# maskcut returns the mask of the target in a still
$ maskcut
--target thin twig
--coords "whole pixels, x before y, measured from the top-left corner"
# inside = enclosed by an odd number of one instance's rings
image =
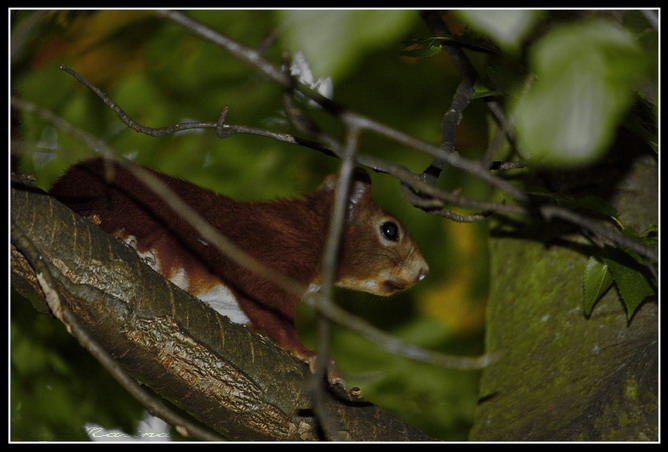
[[[596,221],[578,214],[572,210],[556,205],[544,205],[539,207],[541,214],[547,219],[556,218],[578,226],[593,233],[597,237],[605,239],[610,243],[621,248],[625,248],[634,252],[651,262],[658,263],[658,255],[655,250],[636,241],[620,233],[616,230],[608,227]]]
[[[479,370],[488,366],[499,358],[502,352],[498,351],[478,356],[460,356],[450,355],[426,349],[422,347],[407,343],[397,338],[388,335],[362,319],[347,312],[335,304],[329,304],[316,307],[324,315],[330,319],[376,344],[387,351],[415,361],[438,365],[445,368],[463,370]]]
[[[441,147],[445,152],[452,153],[456,152],[455,147],[455,131],[463,116],[463,112],[470,102],[471,96],[473,92],[473,81],[465,78],[459,85],[456,91],[450,106],[443,118],[441,124],[441,128],[442,138]],[[444,168],[446,161],[439,157],[435,157],[429,166],[425,169],[424,174],[428,182],[435,185],[441,172]]]
[[[389,127],[378,122],[358,114],[346,111],[343,115],[343,121],[353,121],[357,122],[359,127],[365,129],[378,133],[392,139],[397,142],[424,152],[434,157],[441,158],[448,164],[454,167],[461,169],[478,178],[486,182],[490,185],[509,195],[517,201],[524,202],[528,200],[527,195],[522,191],[506,181],[493,175],[477,162],[462,157],[455,153],[447,153],[438,147],[413,137],[405,133]]]
[[[350,125],[347,130],[345,146],[343,152],[341,167],[334,196],[333,210],[322,260],[321,286],[319,296],[315,296],[315,305],[318,312],[329,310],[333,304],[333,288],[338,273],[340,248],[349,207],[349,194],[354,164],[354,159],[357,149],[360,130],[354,125]],[[321,315],[318,320],[318,352],[315,372],[312,378],[312,393],[317,417],[323,426],[323,430],[334,440],[341,439],[335,424],[325,409],[323,380],[327,377],[329,362],[329,348],[331,327],[329,318]]]
[[[412,172],[402,165],[384,161],[375,157],[367,155],[358,155],[356,158],[357,163],[373,169],[380,172],[390,175],[400,181],[402,185],[406,185],[413,191],[420,194],[423,199],[431,199],[436,200],[445,204],[454,205],[468,209],[474,209],[486,212],[513,215],[526,215],[530,212],[526,208],[520,205],[508,204],[501,202],[497,202],[474,199],[453,193],[447,192],[425,181],[421,174],[419,175]]]
[[[456,91],[449,108],[442,119],[441,126],[442,137],[441,148],[445,153],[456,154],[455,141],[455,133],[463,115],[464,109],[469,105],[473,91],[474,80],[465,77],[459,85]],[[484,214],[464,215],[458,214],[446,209],[441,201],[433,199],[425,199],[406,185],[402,185],[401,192],[404,198],[414,206],[429,212],[457,222],[471,223],[485,220],[490,215]],[[441,173],[445,167],[446,161],[443,157],[434,157],[431,163],[423,172],[421,177],[425,182],[435,186]]]
[[[507,162],[493,161],[489,166],[491,170],[502,170],[521,169],[526,167],[526,163],[522,161],[513,161]]]
[[[472,223],[486,220],[493,213],[489,212],[486,212],[478,214],[466,215],[456,213],[446,209],[443,202],[434,198],[424,198],[417,194],[406,185],[402,184],[401,187],[401,191],[404,198],[414,206],[430,213],[461,223]]]
[[[466,159],[457,154],[447,153],[438,147],[417,139],[397,130],[366,117],[360,114],[351,112],[341,105],[302,84],[295,86],[291,78],[279,68],[266,61],[261,54],[250,48],[239,44],[199,22],[181,13],[173,11],[160,11],[155,14],[166,17],[178,23],[188,30],[227,50],[237,57],[245,61],[276,82],[284,89],[293,89],[298,90],[306,97],[316,102],[328,112],[338,117],[343,123],[350,124],[354,121],[360,129],[370,130],[438,158],[443,158],[447,164],[463,170],[499,189],[519,201],[527,201],[525,194],[506,181],[495,176],[477,162]]]
[[[188,129],[198,128],[210,128],[215,129],[218,136],[222,138],[228,137],[234,134],[252,134],[270,138],[287,143],[308,147],[330,156],[341,157],[337,151],[339,145],[333,138],[328,137],[330,148],[312,140],[293,136],[289,134],[270,131],[262,129],[238,125],[225,124],[227,108],[222,112],[218,122],[183,123],[171,126],[156,128],[144,126],[135,121],[119,106],[103,92],[82,76],[71,69],[61,66],[61,68],[73,76],[81,83],[92,90],[107,105],[116,113],[121,121],[133,130],[156,137]],[[402,181],[411,187],[447,203],[455,204],[465,208],[479,209],[492,212],[510,213],[505,204],[479,201],[459,196],[451,196],[441,190],[427,190],[422,183],[420,188],[415,187],[413,182],[418,179],[405,178]],[[388,173],[390,164],[376,159],[374,164],[366,166]],[[40,108],[34,105],[30,106],[24,101],[18,100],[26,110],[36,111]],[[434,146],[427,145],[432,153],[440,153],[440,149]],[[480,166],[475,170],[485,175],[491,175]],[[362,164],[366,161],[364,156],[357,156],[356,161]],[[72,126],[68,124],[66,130],[71,130]],[[452,158],[457,159],[459,155],[453,154]],[[406,135],[400,135],[396,138],[400,139]]]
[[[440,41],[442,45],[465,80],[474,80],[478,79],[478,73],[466,55],[460,47],[451,43],[445,39]],[[495,119],[501,127],[511,143],[515,142],[511,126],[500,103],[495,99],[491,97],[486,97],[485,103]],[[421,11],[422,17],[431,29],[435,36],[451,36],[450,31],[438,11]]]
[[[71,75],[102,99],[105,104],[129,127],[137,131],[150,136],[157,137],[168,135],[173,133],[191,129],[208,128],[216,128],[218,124],[212,123],[189,122],[177,124],[173,126],[158,128],[154,128],[141,125],[132,120],[118,104],[114,102],[100,89],[89,82],[86,78],[64,65],[60,65],[60,68]]]

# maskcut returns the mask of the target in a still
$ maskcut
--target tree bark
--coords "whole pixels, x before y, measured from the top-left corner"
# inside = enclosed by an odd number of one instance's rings
[[[277,347],[266,338],[228,320],[195,298],[168,282],[142,262],[129,248],[33,186],[13,183],[11,194],[11,220],[34,245],[57,283],[56,289],[61,299],[78,317],[92,335],[133,377],[227,438],[237,440],[322,440],[322,430],[312,411],[312,404],[308,389],[310,373],[306,365]],[[330,420],[336,427],[338,436],[345,440],[378,441],[428,440],[426,435],[363,399],[356,399],[337,386],[326,391],[325,406]],[[20,249],[11,246],[12,286],[39,306],[44,295],[33,270]]]
[[[482,373],[481,397],[470,439],[484,441],[656,441],[658,437],[658,311],[656,301],[645,301],[628,322],[626,310],[614,285],[598,303],[588,319],[584,314],[582,304],[582,277],[588,256],[597,251],[596,247],[575,233],[563,238],[564,225],[533,225],[518,234],[516,227],[497,223],[491,241],[491,266],[492,284],[488,315],[487,348],[502,352],[500,360]],[[547,175],[549,179],[561,192],[591,194],[603,197],[618,210],[622,224],[633,226],[636,231],[643,231],[658,220],[658,182],[656,157],[618,152],[613,159],[586,171]]]

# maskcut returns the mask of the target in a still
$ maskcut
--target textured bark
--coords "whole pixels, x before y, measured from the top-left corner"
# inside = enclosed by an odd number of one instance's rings
[[[204,304],[165,280],[138,259],[130,249],[37,189],[16,184],[11,192],[11,221],[33,242],[58,284],[57,291],[66,304],[81,320],[97,341],[138,380],[228,438],[238,440],[319,440],[322,432],[311,410],[311,400],[307,391],[310,374],[306,365],[273,345],[269,340],[227,320]],[[326,398],[326,410],[343,439],[363,441],[392,440],[426,440],[427,436],[388,413],[363,400],[354,400],[341,389],[332,388]],[[42,293],[32,269],[20,251],[12,247],[12,286],[39,306]]]
[[[584,315],[582,305],[582,277],[588,256],[597,251],[596,247],[576,233],[564,235],[564,225],[535,224],[518,234],[516,226],[497,224],[491,243],[491,266],[492,284],[488,318],[488,350],[503,350],[500,361],[484,371],[481,383],[481,397],[470,439],[486,441],[656,441],[658,437],[658,311],[656,301],[645,301],[630,321],[615,286],[597,303],[589,319]],[[658,219],[656,159],[653,155],[627,156],[620,153],[615,159],[588,171],[547,175],[558,191],[576,194],[595,194],[604,198],[618,210],[621,222],[642,231]]]

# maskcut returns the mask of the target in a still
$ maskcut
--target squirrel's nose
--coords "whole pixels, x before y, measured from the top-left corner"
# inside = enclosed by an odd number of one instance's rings
[[[425,279],[429,272],[429,269],[427,265],[425,263],[425,266],[420,270],[416,281],[418,282],[423,280],[424,279]]]

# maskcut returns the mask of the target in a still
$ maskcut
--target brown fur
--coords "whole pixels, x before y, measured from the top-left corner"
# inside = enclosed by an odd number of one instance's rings
[[[95,220],[103,230],[124,239],[131,235],[137,238],[137,252],[153,249],[159,258],[163,275],[168,278],[181,269],[185,270],[189,281],[188,291],[196,295],[202,293],[221,282],[233,292],[241,308],[252,322],[253,327],[266,333],[283,348],[304,359],[312,357],[313,353],[301,344],[294,325],[294,310],[299,299],[225,257],[213,247],[201,243],[196,232],[188,223],[173,212],[167,203],[118,165],[113,165],[114,180],[105,181],[105,162],[100,158],[75,165],[55,184],[50,193],[81,215]],[[301,198],[268,202],[239,202],[196,186],[188,182],[153,172],[187,203],[238,246],[267,265],[306,285],[319,282],[319,267],[328,229],[336,179],[328,178],[319,189]],[[344,238],[338,279],[342,286],[386,295],[410,286],[426,275],[427,267],[416,246],[400,225],[401,240],[388,246],[381,244],[374,221],[385,217],[400,224],[371,200],[368,174],[356,171],[352,197],[356,197]],[[383,268],[393,282],[383,280],[377,289],[368,290],[358,282],[375,278]]]

